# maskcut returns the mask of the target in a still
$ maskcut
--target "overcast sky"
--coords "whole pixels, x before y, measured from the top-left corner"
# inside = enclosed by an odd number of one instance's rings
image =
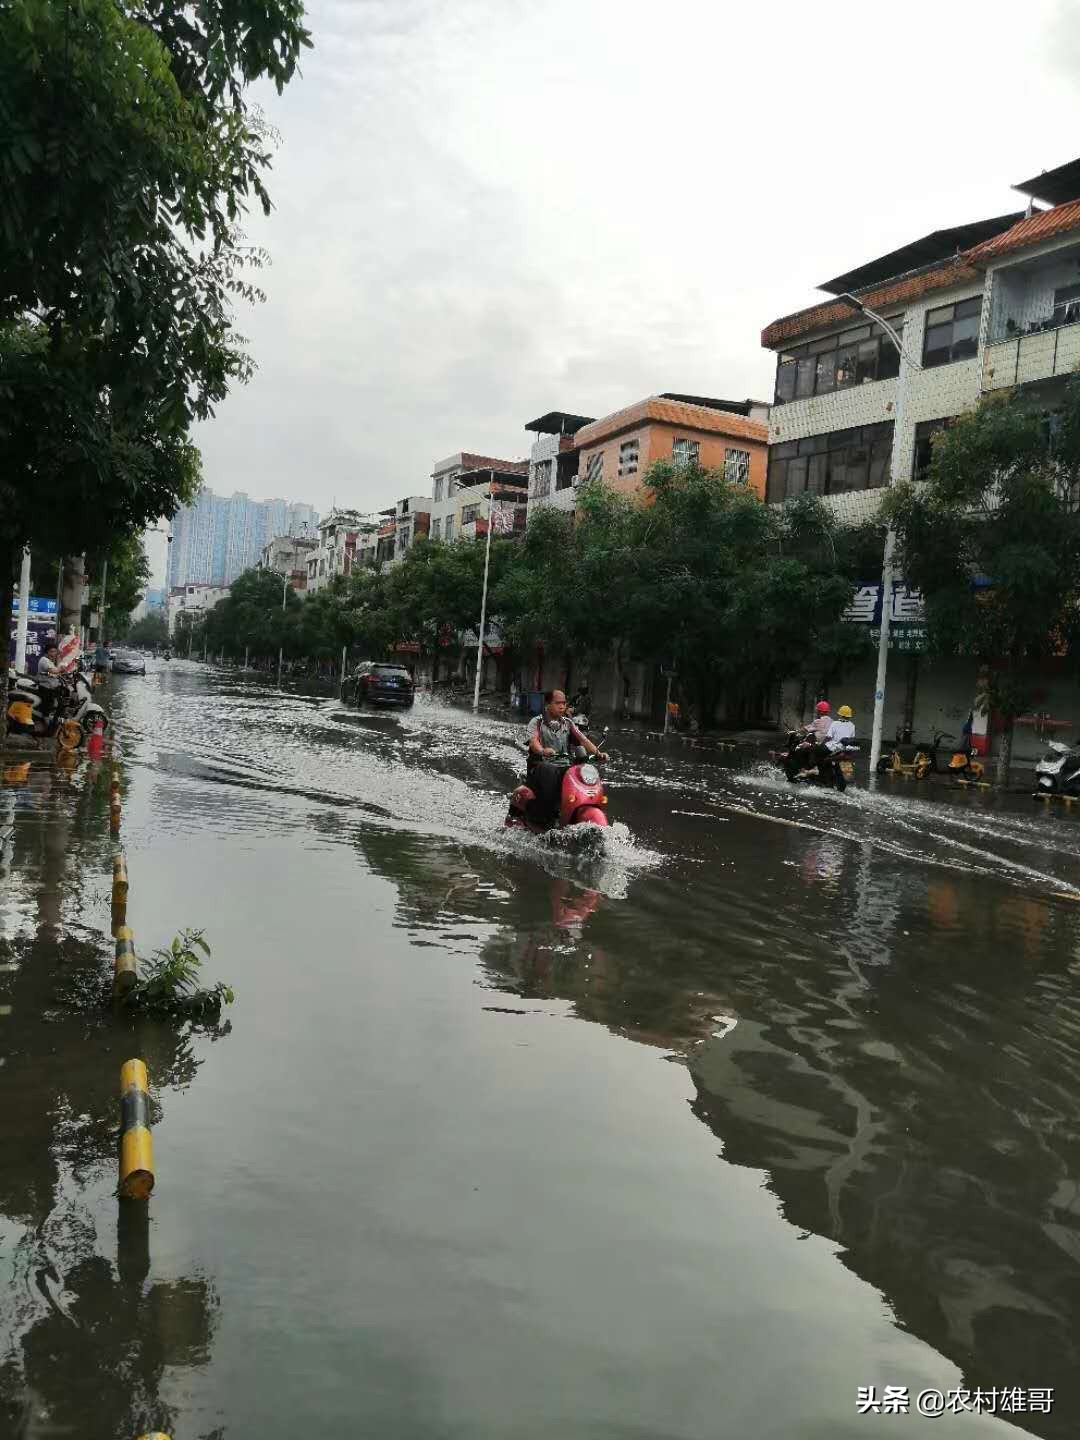
[[[933,229],[1022,207],[1008,185],[1080,154],[1080,6],[1069,0],[880,6],[854,0],[734,5],[708,0],[308,0],[315,47],[282,98],[269,91],[264,108],[282,136],[270,183],[275,212],[248,221],[249,238],[271,250],[267,303],[237,317],[260,369],[196,435],[212,490],[373,509],[429,489],[433,461],[463,448],[513,459],[527,455],[526,422],[552,408],[599,416],[658,390],[770,398],[773,366],[758,337],[768,320],[813,302],[815,284]]]

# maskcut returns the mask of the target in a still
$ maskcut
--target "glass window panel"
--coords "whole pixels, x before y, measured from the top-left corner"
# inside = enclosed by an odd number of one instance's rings
[[[857,328],[843,332],[840,337],[841,345],[862,340],[870,337],[871,333],[871,326],[868,324]]]
[[[819,454],[810,457],[809,462],[807,489],[813,493],[820,495],[827,493],[826,489],[830,457],[826,454]]]
[[[824,451],[827,447],[829,438],[827,434],[805,437],[798,442],[799,456],[806,456]]]
[[[958,341],[977,337],[979,328],[979,317],[978,314],[955,319],[952,328],[952,332],[954,344]]]
[[[900,365],[900,357],[899,353],[891,341],[886,338],[880,342],[880,350],[878,364],[877,379],[884,379],[894,378],[898,376]]]
[[[889,458],[887,454],[879,454],[876,448],[870,460],[868,488],[872,489],[884,487],[888,483],[889,465]]]
[[[977,354],[978,343],[976,336],[955,341],[952,348],[952,360],[956,361],[973,357]]]
[[[954,308],[951,304],[928,312],[927,311],[926,324],[928,328],[932,326],[952,321]]]
[[[797,442],[793,441],[789,442],[783,442],[770,447],[769,454],[770,462],[775,459],[785,459],[798,454],[798,449]]]
[[[776,403],[786,403],[794,398],[797,366],[794,361],[780,364],[777,371],[776,392]]]
[[[870,340],[859,345],[857,364],[857,383],[866,383],[877,379],[878,340]]]
[[[767,502],[776,503],[786,498],[787,460],[770,459],[767,476],[766,495]]]
[[[816,380],[816,390],[818,394],[832,390],[835,385],[837,352],[834,350],[827,354],[820,354],[817,359]]]
[[[956,304],[954,308],[954,319],[958,320],[980,316],[982,308],[982,296],[976,296]]]
[[[846,488],[852,491],[866,489],[870,454],[869,448],[865,446],[853,446],[846,453]]]
[[[816,355],[825,352],[836,349],[838,342],[838,336],[834,335],[809,343],[806,348],[808,354]]]
[[[860,430],[856,427],[831,432],[825,437],[828,450],[846,449],[851,445],[858,442],[860,438]]]
[[[785,499],[805,492],[809,460],[805,457],[798,457],[787,462],[787,481]]]
[[[930,366],[948,363],[951,357],[952,325],[948,324],[935,327],[927,330],[926,335],[924,353],[924,365]]]
[[[836,373],[836,388],[844,388],[856,383],[858,348],[856,343],[845,342],[838,351]]]
[[[813,394],[814,379],[816,367],[815,360],[810,358],[798,360],[797,366],[796,397],[801,398],[807,397]]]

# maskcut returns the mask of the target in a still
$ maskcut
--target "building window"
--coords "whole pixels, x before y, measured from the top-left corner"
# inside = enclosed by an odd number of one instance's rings
[[[441,538],[442,521],[441,518],[432,519],[431,526],[431,539],[438,542]]]
[[[438,502],[443,499],[444,481],[442,477],[437,477],[434,479],[433,492],[433,501]]]
[[[586,466],[586,480],[589,484],[603,480],[603,451],[599,451],[589,457]]]
[[[618,473],[620,477],[637,473],[639,461],[639,440],[635,438],[621,443],[619,455],[619,466]]]
[[[923,353],[924,369],[974,357],[977,353],[982,297],[978,296],[971,299],[927,311]]]
[[[899,369],[899,354],[881,325],[875,323],[862,325],[786,351],[778,359],[775,399],[777,405],[897,376]],[[891,326],[902,337],[903,315],[888,319]]]
[[[535,498],[545,498],[550,494],[552,463],[551,458],[536,463],[534,467],[534,473],[532,493]]]
[[[409,527],[405,527],[398,531],[397,538],[397,549],[399,554],[404,554],[409,547],[411,538],[411,531]]]
[[[461,513],[461,521],[463,527],[476,521],[480,508],[478,504],[472,504],[464,507]]]
[[[672,463],[677,467],[683,467],[697,464],[700,452],[700,442],[684,438],[676,438],[673,443],[672,452]]]
[[[455,518],[452,514],[446,516],[445,523],[445,540],[450,543],[454,538],[455,522]]]
[[[725,479],[730,484],[741,486],[749,485],[750,475],[750,452],[738,449],[727,449],[725,455]]]
[[[780,502],[806,492],[827,495],[881,488],[888,484],[894,423],[885,423],[836,431],[770,447],[766,498],[771,503]]]
[[[933,437],[956,424],[956,417],[952,417],[917,423],[915,429],[913,476],[917,481],[927,478],[932,458]]]

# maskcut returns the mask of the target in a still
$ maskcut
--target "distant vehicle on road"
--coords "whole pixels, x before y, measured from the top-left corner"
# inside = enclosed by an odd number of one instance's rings
[[[144,657],[132,651],[124,650],[117,650],[113,652],[112,665],[112,670],[114,674],[146,675],[146,669]]]
[[[412,678],[407,669],[400,664],[365,661],[359,664],[347,680],[343,689],[343,699],[356,705],[371,704],[398,705],[405,708],[413,706],[415,696]]]

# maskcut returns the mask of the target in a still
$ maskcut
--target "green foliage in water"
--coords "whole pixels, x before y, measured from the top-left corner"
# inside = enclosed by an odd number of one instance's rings
[[[202,1014],[220,1011],[221,1007],[232,1003],[235,997],[232,987],[221,981],[209,988],[200,987],[199,981],[203,958],[210,958],[210,947],[201,930],[184,929],[175,937],[168,948],[155,950],[149,959],[141,963],[142,973],[136,985],[125,998],[125,1005],[139,1010],[191,1014]]]

